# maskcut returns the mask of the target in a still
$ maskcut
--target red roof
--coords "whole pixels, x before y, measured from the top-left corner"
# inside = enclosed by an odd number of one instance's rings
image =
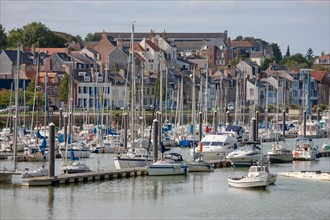
[[[150,40],[146,40],[146,42],[153,50],[158,52],[159,51],[160,51],[159,47]]]
[[[325,71],[317,70],[312,70],[311,72],[311,76],[317,81],[322,81],[322,80],[324,77],[326,73]]]
[[[319,57],[319,59],[330,59],[330,54],[326,54],[324,55]]]

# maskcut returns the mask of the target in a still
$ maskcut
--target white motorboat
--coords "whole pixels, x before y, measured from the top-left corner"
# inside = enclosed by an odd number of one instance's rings
[[[137,167],[145,167],[147,164],[147,162],[151,162],[153,161],[152,156],[148,151],[146,148],[140,147],[138,148],[131,148],[125,153],[116,155],[114,159],[114,161],[116,169],[132,168]]]
[[[313,143],[312,139],[306,138],[298,138],[295,140],[294,149],[292,152],[293,156],[293,160],[316,160],[319,151],[318,150],[318,146],[313,144]]]
[[[237,139],[231,135],[225,132],[220,132],[222,133],[209,134],[204,137],[201,141],[202,147],[201,146],[202,152],[198,149],[196,147],[195,152],[198,153],[202,153],[203,155],[204,160],[208,161],[209,160],[219,160],[224,159],[227,154],[233,151],[237,148]],[[195,149],[191,149],[191,154],[193,157],[194,150]]]
[[[244,177],[234,177],[228,178],[228,184],[233,187],[240,188],[265,188],[269,185],[268,180],[268,175],[265,173],[260,173],[259,175],[248,177],[250,176]]]
[[[182,154],[172,152],[164,155],[163,159],[147,165],[147,169],[148,175],[153,176],[176,175],[185,175],[188,173],[189,169],[189,164],[185,163],[181,155]]]
[[[268,164],[268,158],[264,155],[262,155],[261,149],[258,145],[260,144],[254,142],[250,143],[246,143],[244,146],[238,148],[234,151],[230,153],[225,157],[232,162],[233,166],[250,166],[254,164],[255,164],[262,159],[262,160],[264,164]]]
[[[288,172],[278,172],[277,175],[281,176],[297,178],[304,179],[318,180],[325,181],[330,181],[330,172],[314,171],[302,171],[298,172],[290,171]]]
[[[276,184],[275,183],[277,179],[277,175],[269,172],[268,166],[262,165],[253,165],[249,168],[248,177],[256,177],[262,173],[266,173],[267,175],[267,177],[268,185]]]
[[[62,166],[61,170],[62,174],[66,174],[77,173],[91,172],[90,168],[84,163],[83,163],[79,161],[72,161],[71,163],[66,165]]]
[[[39,169],[33,170],[28,169],[30,168],[25,168],[25,170],[23,170],[22,174],[22,178],[30,178],[46,176],[48,175],[48,168],[47,170],[43,164]]]
[[[293,161],[293,157],[292,150],[289,149],[282,145],[277,142],[275,143],[273,143],[271,147],[267,153],[267,156],[270,163],[286,163],[291,162]]]

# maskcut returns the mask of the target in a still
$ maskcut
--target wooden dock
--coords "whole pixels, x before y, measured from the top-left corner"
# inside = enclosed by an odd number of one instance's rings
[[[56,186],[62,184],[68,184],[73,183],[86,182],[100,180],[109,180],[117,178],[123,178],[127,177],[147,175],[147,172],[145,168],[130,168],[128,169],[113,170],[101,171],[91,172],[72,174],[66,174],[52,177],[46,176],[42,177],[26,178],[22,179],[22,186]]]

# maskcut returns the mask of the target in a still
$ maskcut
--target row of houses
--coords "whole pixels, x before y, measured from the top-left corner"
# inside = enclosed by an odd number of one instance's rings
[[[67,74],[73,81],[74,106],[86,109],[93,109],[106,106],[115,106],[123,108],[128,108],[133,95],[138,103],[144,106],[148,106],[158,104],[159,79],[163,75],[164,99],[168,107],[175,108],[181,101],[186,109],[192,104],[192,89],[195,84],[197,93],[196,100],[200,108],[218,108],[223,109],[228,103],[233,102],[237,99],[239,108],[253,104],[264,107],[268,104],[278,103],[288,105],[292,104],[313,106],[321,103],[329,106],[329,96],[330,80],[325,71],[308,70],[306,76],[305,72],[289,70],[275,63],[270,64],[266,71],[261,71],[260,67],[265,57],[273,55],[271,50],[255,43],[250,45],[245,42],[231,41],[226,32],[222,33],[168,33],[164,32],[157,34],[152,31],[148,33],[102,33],[102,38],[96,42],[89,42],[82,48],[78,45],[75,50],[69,48],[35,48],[32,44],[31,48],[20,48],[20,88],[23,80],[28,84],[32,80],[36,80],[39,86],[48,91],[50,104],[59,105],[59,87],[61,80]],[[2,50],[0,56],[0,88],[9,89],[17,69],[17,50]],[[243,48],[251,54],[250,60],[240,61],[235,67],[227,68],[228,63],[235,57],[236,48]],[[210,65],[222,65],[224,70],[212,72]],[[316,61],[326,65],[326,61],[321,57]],[[192,74],[195,74],[195,83],[192,82]],[[256,54],[262,54],[259,58]]]

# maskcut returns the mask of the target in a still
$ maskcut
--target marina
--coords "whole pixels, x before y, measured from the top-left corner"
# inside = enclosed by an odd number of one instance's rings
[[[264,190],[252,190],[233,188],[228,185],[227,178],[234,176],[245,176],[249,169],[229,166],[209,172],[188,173],[187,175],[171,176],[156,176],[126,174],[118,178],[107,178],[84,181],[83,174],[73,176],[81,176],[80,180],[73,177],[68,183],[55,186],[31,187],[22,186],[21,176],[14,176],[12,183],[1,183],[1,219],[18,219],[27,218],[26,213],[30,213],[28,218],[37,219],[41,217],[51,219],[137,219],[166,219],[170,218],[177,219],[212,219],[249,218],[267,219],[271,218],[282,219],[326,219],[330,216],[329,205],[329,196],[330,192],[329,181],[307,181],[303,179],[289,178],[278,175],[275,185],[270,185]],[[269,168],[273,173],[308,170],[320,170],[325,172],[330,170],[330,157],[322,157],[315,161],[295,161],[291,163],[271,164]],[[90,158],[83,159],[93,171],[110,169],[115,171],[114,160],[114,154],[92,154]],[[20,162],[18,168],[22,169],[27,166],[34,168],[39,168],[42,162]],[[176,151],[181,153],[186,161],[190,159],[190,148],[175,148]],[[61,178],[60,169],[64,159],[55,159],[55,175]],[[10,168],[10,160],[0,160],[1,165]],[[272,144],[264,143],[264,153],[270,148]],[[286,139],[287,146],[293,146],[293,139]],[[326,139],[314,139],[315,144],[319,145]],[[296,204],[296,209],[288,209],[286,204]],[[129,211],[123,211],[128,205]],[[12,212],[14,208],[20,211]],[[32,209],[37,211],[31,213]]]

